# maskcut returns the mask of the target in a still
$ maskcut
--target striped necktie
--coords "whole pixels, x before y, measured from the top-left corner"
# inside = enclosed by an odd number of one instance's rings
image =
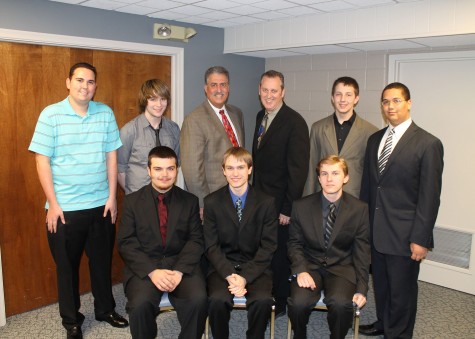
[[[392,140],[394,132],[394,131],[393,127],[389,132],[382,151],[378,159],[378,164],[379,174],[382,174],[385,168],[388,161],[388,159],[392,151]]]
[[[329,208],[330,210],[328,215],[327,218],[325,230],[324,237],[325,248],[327,248],[329,243],[330,238],[332,233],[334,224],[336,219],[335,211],[336,207],[334,203],[330,203]]]

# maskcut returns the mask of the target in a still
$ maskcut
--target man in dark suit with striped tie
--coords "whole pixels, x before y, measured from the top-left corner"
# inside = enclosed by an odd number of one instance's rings
[[[364,306],[368,289],[368,274],[370,259],[369,230],[369,221],[367,205],[350,194],[343,192],[343,185],[349,181],[348,168],[345,160],[336,156],[327,156],[320,161],[317,166],[318,177],[322,190],[294,202],[292,210],[288,251],[292,270],[291,294],[288,302],[290,318],[294,332],[294,338],[307,338],[306,328],[311,311],[319,299],[323,289],[325,296],[324,301],[328,308],[328,321],[332,339],[345,337],[352,323],[353,303],[360,307]]]
[[[433,247],[433,230],[439,209],[443,166],[443,147],[440,140],[416,125],[411,118],[410,112],[412,104],[409,90],[404,84],[396,82],[386,86],[381,95],[382,110],[390,126],[373,134],[368,140],[361,189],[361,199],[368,202],[370,214],[372,249],[372,266],[377,314],[377,321],[373,324],[360,326],[360,333],[367,335],[383,335],[387,338],[412,338],[417,309],[418,281],[420,263],[426,256],[429,248]]]

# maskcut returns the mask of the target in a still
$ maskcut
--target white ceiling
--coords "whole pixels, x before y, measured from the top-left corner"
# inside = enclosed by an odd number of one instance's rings
[[[140,15],[168,20],[174,20],[189,23],[223,28],[248,24],[316,14],[348,11],[378,6],[391,5],[399,3],[422,1],[420,0],[50,0],[59,2]]]
[[[194,24],[224,28],[298,17],[323,13],[330,13],[345,12],[379,6],[392,6],[399,3],[417,2],[422,0],[49,0],[52,1],[140,15],[156,18],[162,21],[171,20]],[[237,53],[239,54],[264,58],[363,51],[414,49],[435,48],[442,47],[457,48],[467,46],[475,46],[475,34],[461,34],[449,36],[426,37],[407,39],[349,43],[345,44],[331,44],[293,48],[281,48],[269,50],[256,50]]]

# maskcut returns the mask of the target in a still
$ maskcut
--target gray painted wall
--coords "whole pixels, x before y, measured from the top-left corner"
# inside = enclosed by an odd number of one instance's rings
[[[187,114],[205,98],[203,88],[204,81],[203,76],[206,69],[211,66],[221,65],[229,69],[231,80],[231,92],[229,102],[241,108],[245,116],[246,140],[246,145],[249,150],[255,125],[255,116],[260,108],[257,92],[259,79],[265,68],[265,59],[223,54],[224,38],[224,29],[176,22],[148,17],[55,2],[43,0],[0,0],[0,28],[103,39],[158,45],[164,45],[184,48],[184,60],[185,64],[184,73],[184,114]],[[198,34],[187,43],[158,40],[152,38],[153,23],[164,22],[196,28]]]

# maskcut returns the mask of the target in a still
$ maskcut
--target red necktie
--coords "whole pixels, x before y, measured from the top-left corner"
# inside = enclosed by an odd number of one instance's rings
[[[168,214],[167,207],[164,202],[164,199],[165,195],[160,193],[158,196],[158,212],[159,216],[160,232],[162,239],[162,243],[164,248],[166,244],[167,221],[167,216]]]
[[[224,115],[224,110],[220,110],[219,113],[220,114],[222,118],[222,122],[226,132],[231,142],[234,147],[238,147],[239,145],[237,141],[236,137],[232,128],[225,114]]]

